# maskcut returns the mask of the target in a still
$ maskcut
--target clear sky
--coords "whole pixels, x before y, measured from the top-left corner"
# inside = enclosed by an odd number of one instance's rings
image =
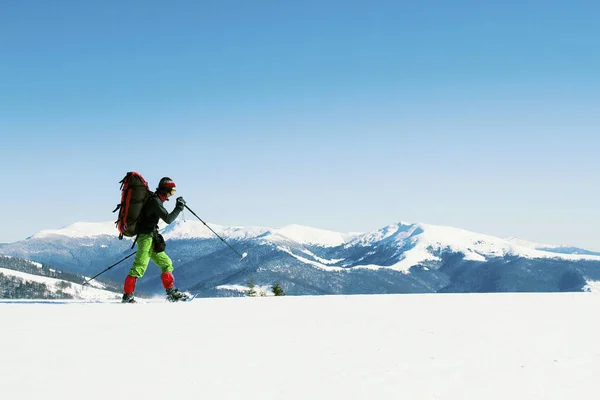
[[[502,237],[513,236],[545,243],[576,245],[600,251],[600,187],[598,183],[600,131],[600,3],[593,1],[322,1],[112,1],[28,1],[5,2],[0,11],[0,169],[4,188],[0,242],[18,241],[42,229],[55,229],[77,221],[114,221],[113,209],[119,200],[119,181],[130,169],[142,173],[154,188],[161,176],[170,176],[178,184],[178,192],[205,221],[223,225],[280,227],[292,223],[345,232],[373,230],[400,221],[448,225]]]

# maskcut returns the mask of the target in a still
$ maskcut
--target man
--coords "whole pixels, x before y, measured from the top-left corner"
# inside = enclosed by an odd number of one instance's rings
[[[182,197],[177,197],[175,209],[169,214],[163,205],[176,191],[174,182],[169,177],[164,177],[160,181],[155,193],[151,194],[141,211],[138,223],[137,252],[131,269],[125,280],[122,303],[135,303],[134,292],[137,279],[142,277],[146,271],[150,260],[160,267],[162,272],[161,277],[162,283],[166,291],[168,300],[172,302],[189,299],[188,295],[179,291],[174,285],[173,268],[171,259],[164,251],[164,240],[158,233],[158,223],[160,218],[168,224],[173,222],[184,208],[186,203]]]

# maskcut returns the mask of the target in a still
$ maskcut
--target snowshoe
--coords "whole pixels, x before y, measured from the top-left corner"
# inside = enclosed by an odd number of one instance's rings
[[[122,299],[121,303],[136,303],[136,301],[133,294],[131,292],[130,294],[124,293]]]
[[[191,296],[190,296],[186,293],[180,292],[176,287],[172,287],[172,288],[166,290],[167,296],[167,300],[171,302],[186,301],[191,300]]]

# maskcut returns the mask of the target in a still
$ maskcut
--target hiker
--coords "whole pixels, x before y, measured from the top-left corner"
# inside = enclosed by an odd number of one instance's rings
[[[135,303],[134,292],[137,279],[142,277],[146,270],[151,259],[162,270],[161,279],[167,294],[167,299],[172,302],[189,299],[188,295],[179,291],[174,285],[172,261],[164,251],[165,247],[164,238],[158,232],[158,223],[160,218],[168,224],[173,222],[184,208],[186,201],[181,197],[177,197],[175,209],[169,214],[163,205],[176,191],[174,182],[169,177],[164,177],[160,181],[155,193],[151,193],[147,201],[141,210],[137,228],[137,251],[131,268],[124,284],[124,293],[122,299],[122,303]]]

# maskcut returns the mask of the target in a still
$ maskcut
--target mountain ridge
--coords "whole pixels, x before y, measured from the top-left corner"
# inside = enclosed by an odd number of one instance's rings
[[[413,228],[427,234],[428,242],[449,243],[460,249],[460,243],[451,238],[458,235],[467,240],[475,237],[479,240],[486,239],[497,244],[503,243],[507,251],[519,250],[526,254],[536,255],[542,257],[538,252],[555,253],[565,255],[572,255],[591,256],[600,258],[600,253],[573,246],[543,244],[515,237],[502,238],[454,227],[421,223],[398,222],[371,232],[360,232],[346,233],[316,228],[298,224],[291,224],[278,228],[274,228],[258,226],[245,227],[241,226],[226,226],[215,224],[207,224],[219,235],[227,239],[242,239],[272,236],[279,236],[298,243],[326,247],[332,247],[350,244],[364,244],[383,240],[399,232],[399,227],[406,228]],[[53,236],[64,236],[72,238],[93,238],[99,236],[119,236],[113,222],[76,222],[57,229],[50,229],[42,230],[26,238],[25,240],[37,239]],[[161,222],[158,227],[166,240],[173,239],[197,239],[214,238],[214,234],[199,221],[184,221],[179,219],[168,226]],[[434,239],[429,237],[432,230],[436,232]],[[1,245],[10,245],[17,242],[0,244]],[[472,240],[476,246],[482,244]],[[474,259],[479,259],[478,255],[473,255]],[[558,253],[561,248],[565,252]]]
[[[247,252],[249,256],[242,260],[226,246],[201,222],[180,220],[168,226],[162,225],[160,229],[167,242],[167,253],[173,258],[178,284],[184,288],[199,288],[207,295],[220,295],[218,287],[244,285],[252,276],[257,284],[267,285],[280,280],[289,294],[415,293],[445,291],[507,291],[539,291],[584,290],[586,282],[600,279],[600,255],[578,249],[569,252],[568,248],[555,247],[512,239],[504,239],[457,228],[418,223],[397,222],[371,232],[347,234],[293,224],[280,228],[258,227],[230,227],[213,224],[208,225],[240,253]],[[87,223],[79,222],[57,230],[45,230],[24,240],[0,247],[0,253],[52,264],[63,269],[83,274],[97,273],[131,252],[132,239],[118,240],[114,223]],[[146,274],[151,279],[140,280],[140,287],[149,292],[159,292],[161,288],[157,269],[151,266]],[[122,280],[127,271],[117,270],[107,272],[108,278]]]

